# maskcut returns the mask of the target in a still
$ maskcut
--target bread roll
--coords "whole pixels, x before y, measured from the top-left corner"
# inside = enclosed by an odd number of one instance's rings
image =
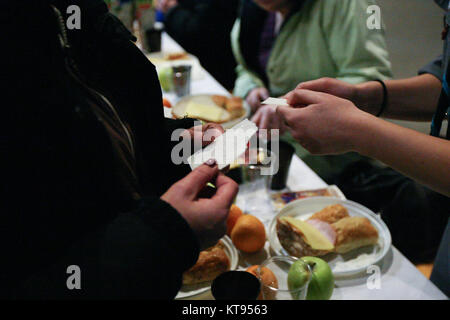
[[[312,215],[308,220],[313,219],[319,220],[332,224],[344,218],[349,217],[349,215],[347,209],[343,206],[339,204],[334,204],[336,205],[331,205]]]
[[[332,225],[336,232],[336,236],[335,251],[338,253],[345,253],[358,248],[370,245],[375,245],[378,241],[378,232],[368,219],[364,217],[348,217],[340,220],[333,224]]]

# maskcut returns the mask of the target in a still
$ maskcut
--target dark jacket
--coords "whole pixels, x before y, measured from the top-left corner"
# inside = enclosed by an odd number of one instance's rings
[[[180,0],[178,5],[169,11],[165,19],[165,25],[167,33],[175,40],[187,51],[198,57],[203,67],[228,90],[233,89],[236,76],[235,71],[236,63],[231,48],[230,33],[238,13],[239,0]]]
[[[178,122],[164,119],[160,87],[154,67],[131,42],[132,37],[114,17],[108,14],[105,3],[95,0],[11,1],[1,6],[0,19],[5,58],[1,59],[3,110],[0,143],[4,164],[1,168],[0,249],[4,257],[0,266],[0,298],[174,298],[181,284],[181,274],[196,262],[198,255],[198,243],[187,223],[171,206],[159,199],[169,186],[187,173],[188,167],[173,165],[170,158],[170,132],[177,127],[192,127],[192,120]],[[123,182],[117,176],[112,140],[100,118],[94,114],[91,106],[99,101],[84,84],[101,91],[117,108],[121,118],[127,123],[133,134],[136,153],[136,170],[141,200],[134,200],[124,190]],[[71,3],[80,5],[82,14],[82,29],[68,32],[73,55],[84,83],[80,84],[70,73],[65,62],[65,55],[58,42],[56,18],[48,2],[54,2],[63,14]],[[66,284],[70,264],[81,268],[81,290],[68,290]]]

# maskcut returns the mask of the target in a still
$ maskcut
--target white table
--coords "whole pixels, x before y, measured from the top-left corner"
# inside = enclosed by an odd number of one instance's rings
[[[379,289],[369,289],[367,282],[372,275],[368,273],[337,280],[332,299],[345,300],[407,299],[448,299],[445,295],[432,283],[420,273],[416,267],[399,252],[393,245],[388,254],[379,265],[381,270],[380,285]],[[301,190],[322,188],[328,186],[300,159],[294,154],[291,164],[287,186],[292,190]],[[205,74],[199,79],[192,81],[191,88],[191,94],[229,94],[207,71],[202,70]],[[259,253],[251,255],[240,253],[240,270],[248,266],[261,263],[270,254],[268,242],[265,249]],[[178,52],[184,50],[164,32],[162,46],[163,52]],[[210,292],[194,298],[195,299],[212,299]],[[165,97],[174,102],[176,101],[175,95],[165,93]],[[171,112],[166,109],[168,117]]]

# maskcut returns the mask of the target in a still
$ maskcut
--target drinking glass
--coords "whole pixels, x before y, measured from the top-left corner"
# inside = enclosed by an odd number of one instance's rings
[[[298,258],[287,256],[273,256],[264,261],[257,270],[257,276],[261,282],[261,288],[263,300],[306,300],[306,297],[309,283],[311,279],[311,271],[307,263],[300,260],[301,262],[304,266],[306,276],[305,283],[303,286],[295,288],[288,288],[288,272],[293,263],[299,260]],[[261,280],[262,276],[261,272],[262,268],[266,268],[272,271],[277,280],[278,287],[264,284]]]

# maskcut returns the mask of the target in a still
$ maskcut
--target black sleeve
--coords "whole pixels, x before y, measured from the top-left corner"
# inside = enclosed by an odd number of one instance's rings
[[[147,198],[140,201],[139,207],[136,211],[120,215],[106,226],[91,234],[81,241],[77,242],[62,259],[49,268],[29,277],[15,294],[15,298],[38,299],[174,299],[181,285],[182,273],[195,263],[198,257],[199,249],[196,237],[184,219],[168,204],[156,198]],[[67,273],[67,268],[72,265],[78,266],[80,270],[80,281],[81,289],[68,290],[67,280],[73,273]]]
[[[426,74],[431,74],[438,78],[442,83],[443,79],[443,57],[441,54],[440,56],[419,70],[418,73],[419,75]]]

